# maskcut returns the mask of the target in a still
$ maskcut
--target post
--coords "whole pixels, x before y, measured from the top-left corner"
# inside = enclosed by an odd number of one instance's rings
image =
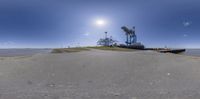
[[[107,36],[107,32],[105,32],[105,37],[104,41],[105,39],[104,46],[108,46],[108,42],[107,39],[108,41]]]

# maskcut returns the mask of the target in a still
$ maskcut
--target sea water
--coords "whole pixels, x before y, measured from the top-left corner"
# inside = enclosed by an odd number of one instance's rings
[[[200,57],[200,49],[186,49],[186,50],[183,54],[182,52],[183,55],[194,56]]]

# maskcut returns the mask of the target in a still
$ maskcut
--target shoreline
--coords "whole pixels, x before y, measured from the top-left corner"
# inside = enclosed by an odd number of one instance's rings
[[[1,53],[2,53],[1,50],[14,50],[14,53],[16,49],[5,49],[0,49],[0,58],[4,58],[15,57],[30,57],[34,55],[41,54],[52,54],[53,49],[38,49],[40,48],[36,49],[30,49],[26,48],[28,49],[17,49],[18,50],[23,50],[21,51],[26,50],[30,51],[32,50],[36,50],[36,52],[31,52],[27,54],[28,53],[22,53],[24,52],[10,54],[4,53],[2,56]],[[187,50],[197,50],[199,51],[200,49],[186,49],[186,52],[176,54],[174,53],[170,53],[172,54],[185,56],[196,57],[200,57],[200,55],[189,54],[188,55]],[[89,49],[94,49],[98,50],[111,51],[121,52],[121,51],[124,52],[132,52],[135,50],[128,50],[130,49],[126,50],[119,50],[119,51],[115,50],[108,50],[100,49],[92,48],[88,48],[88,50],[86,50],[84,47],[83,51],[90,51]],[[64,53],[73,53],[82,52],[82,50],[78,50],[79,51],[65,52]],[[158,51],[154,50],[150,50],[149,51],[153,51],[156,52],[161,53],[163,52],[158,52]],[[137,50],[140,51],[148,51],[148,50]],[[165,54],[166,54],[168,53],[163,53]],[[61,54],[62,54],[62,53],[58,53]]]

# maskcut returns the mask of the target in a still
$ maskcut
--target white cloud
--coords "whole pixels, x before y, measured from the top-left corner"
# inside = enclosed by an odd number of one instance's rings
[[[186,34],[184,34],[183,37],[188,37],[188,35]]]
[[[87,32],[83,34],[86,36],[89,36],[90,34],[91,33]]]
[[[186,27],[190,26],[192,23],[193,22],[186,21],[184,23],[183,21],[183,26]]]
[[[10,48],[15,46],[16,44],[17,43],[10,41],[6,41],[8,42],[0,42],[0,48]]]
[[[15,43],[11,41],[6,41],[8,42],[0,42],[0,45],[14,45]]]

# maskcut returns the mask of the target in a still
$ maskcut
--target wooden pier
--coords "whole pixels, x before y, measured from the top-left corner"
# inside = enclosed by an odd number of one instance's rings
[[[163,53],[176,53],[174,54],[182,53],[186,51],[186,49],[177,49],[163,48],[146,48],[143,50],[150,50],[157,51]]]

